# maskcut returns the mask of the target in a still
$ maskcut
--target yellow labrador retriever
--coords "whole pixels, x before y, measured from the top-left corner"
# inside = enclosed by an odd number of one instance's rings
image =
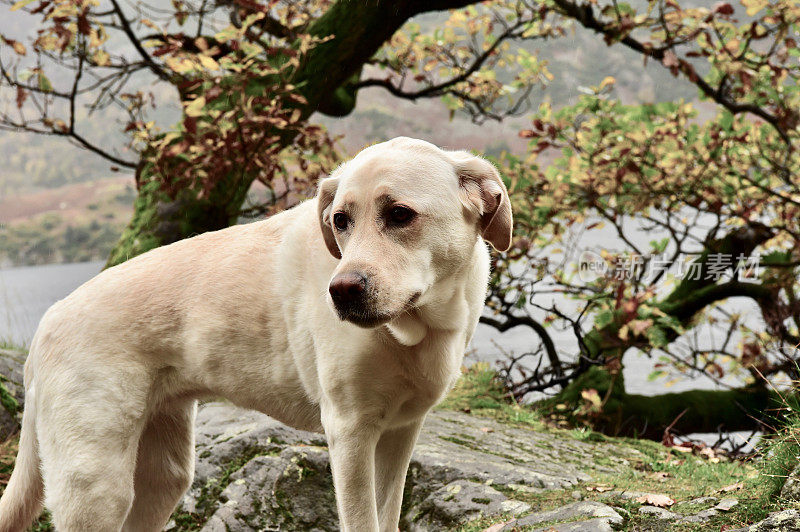
[[[0,503],[0,531],[23,531],[40,510],[43,498],[58,531],[162,530],[193,477],[193,421],[198,397],[217,396],[262,412],[296,428],[325,432],[329,446],[340,522],[344,531],[396,531],[409,459],[424,417],[454,383],[484,302],[490,264],[484,238],[501,251],[510,246],[512,217],[507,191],[494,166],[466,152],[447,152],[419,139],[399,138],[367,148],[320,183],[318,196],[265,221],[209,233],[154,250],[104,272],[55,305],[45,315],[34,338],[25,370],[26,400],[17,465]]]

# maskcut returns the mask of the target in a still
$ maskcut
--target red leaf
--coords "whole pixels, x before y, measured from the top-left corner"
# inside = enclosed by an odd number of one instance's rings
[[[734,14],[734,8],[729,3],[725,2],[719,2],[714,5],[712,12],[722,15],[726,16]]]
[[[82,12],[78,17],[77,22],[77,26],[80,33],[84,35],[88,35],[91,33],[91,29],[86,12]]]
[[[16,104],[18,108],[21,108],[23,105],[28,96],[28,93],[23,88],[18,86],[17,89],[16,100]]]

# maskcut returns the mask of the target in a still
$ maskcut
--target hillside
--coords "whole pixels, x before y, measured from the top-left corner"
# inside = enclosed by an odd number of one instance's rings
[[[33,265],[60,262],[81,262],[93,260],[104,260],[130,216],[135,193],[130,179],[125,176],[64,185],[56,188],[46,188],[14,196],[0,196],[0,267],[15,265]]]

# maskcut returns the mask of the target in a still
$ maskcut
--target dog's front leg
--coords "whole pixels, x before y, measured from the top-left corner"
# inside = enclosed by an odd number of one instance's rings
[[[420,420],[409,425],[386,431],[381,436],[378,442],[376,452],[377,501],[379,514],[380,527],[382,532],[396,532],[398,525],[406,476],[412,452],[418,436],[423,420]]]
[[[341,530],[348,532],[378,532],[379,528],[375,491],[375,451],[380,432],[372,419],[367,420],[360,417],[344,417],[333,410],[322,407],[322,419],[328,443]]]

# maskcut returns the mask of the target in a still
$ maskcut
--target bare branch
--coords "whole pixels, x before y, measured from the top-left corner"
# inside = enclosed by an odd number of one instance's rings
[[[124,32],[128,37],[134,47],[152,72],[161,79],[169,82],[172,76],[167,72],[156,62],[152,58],[143,47],[140,40],[135,34],[129,22],[125,16],[117,0],[110,0],[119,19]]]

